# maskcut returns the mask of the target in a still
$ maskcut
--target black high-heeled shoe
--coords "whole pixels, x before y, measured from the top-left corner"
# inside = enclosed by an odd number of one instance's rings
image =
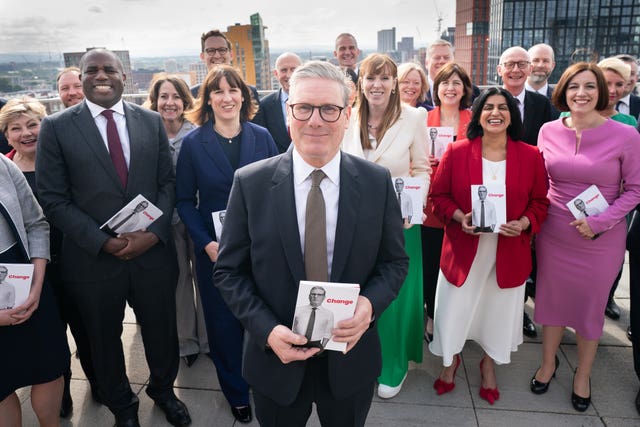
[[[572,389],[571,401],[573,406],[575,410],[581,412],[585,412],[589,408],[591,401],[591,383],[589,377],[589,397],[584,397],[578,396],[573,390],[573,384]],[[574,370],[574,381],[575,379],[575,372]]]
[[[551,379],[547,383],[536,380],[536,375],[538,371],[536,371],[533,376],[530,383],[530,389],[532,393],[537,394],[543,394],[547,392]],[[556,374],[559,364],[559,360],[556,354],[555,359],[555,368],[553,373],[552,378],[555,378]]]

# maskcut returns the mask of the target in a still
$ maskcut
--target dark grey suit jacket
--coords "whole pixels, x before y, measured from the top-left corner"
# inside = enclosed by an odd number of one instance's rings
[[[545,123],[554,119],[549,100],[543,95],[536,92],[526,91],[524,103],[524,118],[523,122],[524,128],[524,136],[522,140],[528,144],[536,146],[537,144],[539,129]]]
[[[272,351],[266,350],[267,338],[274,327],[280,324],[292,327],[299,282],[306,277],[296,216],[291,150],[284,154],[246,166],[236,172],[228,204],[224,230],[220,240],[220,251],[214,274],[214,281],[231,310],[244,326],[247,332],[242,374],[252,387],[282,405],[287,405],[294,401],[302,383],[307,362],[301,361],[284,365]],[[370,162],[342,153],[340,169],[340,191],[333,260],[330,281],[361,284],[361,294],[370,300],[377,318],[396,296],[407,273],[408,259],[405,252],[401,216],[388,170]],[[375,325],[368,329],[354,348],[347,355],[332,351],[328,353],[329,383],[334,396],[341,399],[351,395],[366,385],[371,385],[381,371],[381,354],[378,334]]]
[[[142,255],[131,262],[143,268],[159,267],[166,263],[171,253],[166,246],[170,238],[170,224],[175,200],[174,177],[167,137],[159,114],[125,102],[124,107],[130,143],[130,161],[127,188],[123,187],[117,175],[107,149],[87,106],[82,103],[43,119],[39,136],[36,163],[36,175],[40,200],[48,220],[64,233],[61,254],[62,273],[65,280],[78,282],[109,279],[119,273],[127,265],[118,259],[101,251],[101,247],[110,236],[98,228],[137,195],[141,194],[163,211],[163,215],[147,229],[157,235],[161,241]]]
[[[291,140],[283,115],[280,99],[282,88],[276,92],[271,93],[261,100],[259,110],[252,122],[263,127],[267,128],[273,138],[280,153],[284,153],[289,147]]]

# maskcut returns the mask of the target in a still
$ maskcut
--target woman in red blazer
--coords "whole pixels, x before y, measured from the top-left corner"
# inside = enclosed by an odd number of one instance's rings
[[[541,156],[536,147],[519,142],[523,129],[516,101],[505,89],[495,87],[487,90],[477,98],[472,108],[473,114],[467,130],[467,139],[450,144],[441,161],[434,179],[431,192],[434,213],[445,225],[445,230],[435,306],[434,340],[429,347],[432,353],[443,357],[444,368],[434,386],[439,395],[454,389],[455,372],[460,362],[459,354],[467,338],[474,340],[483,348],[485,354],[480,363],[481,375],[480,396],[492,405],[499,397],[494,368],[494,361],[499,364],[510,363],[510,354],[523,341],[521,323],[524,300],[524,284],[531,270],[530,240],[545,218],[548,205],[546,181],[546,173]],[[472,225],[472,185],[481,185],[489,189],[489,202],[496,188],[505,188],[506,219],[500,220],[500,209],[496,209],[498,221],[493,232],[477,232],[479,223]]]

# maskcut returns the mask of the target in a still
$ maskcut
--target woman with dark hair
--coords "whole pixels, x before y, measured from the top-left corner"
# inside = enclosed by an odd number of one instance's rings
[[[424,192],[421,196],[423,206],[428,189],[429,175],[426,117],[426,111],[401,104],[398,84],[396,64],[386,55],[370,54],[360,65],[356,104],[343,140],[342,148],[346,152],[369,160],[389,169],[393,178],[413,176],[422,179]],[[409,257],[409,271],[397,298],[378,318],[377,322],[382,348],[382,371],[379,379],[378,395],[383,398],[391,398],[398,394],[407,375],[409,360],[421,362],[423,353],[423,309],[420,228],[405,222],[405,248]],[[399,226],[403,223],[399,217]]]
[[[177,162],[176,189],[178,211],[193,240],[196,256],[196,272],[202,300],[211,358],[214,362],[223,393],[230,404],[233,415],[239,422],[248,423],[252,418],[249,402],[248,385],[241,376],[243,328],[226,305],[212,281],[213,270],[218,254],[218,240],[213,223],[212,213],[226,209],[235,170],[242,166],[279,154],[274,142],[267,130],[250,122],[258,108],[250,93],[249,89],[235,69],[226,65],[218,65],[211,70],[202,84],[196,106],[185,115],[187,119],[200,126],[185,137]]]
[[[428,127],[449,127],[453,129],[453,141],[465,139],[468,124],[471,119],[471,113],[469,109],[471,102],[472,86],[471,81],[464,68],[455,63],[448,63],[440,68],[434,78],[433,99],[436,106],[429,114],[427,122]],[[435,302],[435,298],[444,230],[444,225],[432,212],[432,202],[429,198],[424,211],[426,217],[422,227],[422,244],[423,286],[424,300],[427,307],[427,315],[426,336],[430,342],[433,338],[433,322]],[[432,142],[429,159],[432,170],[431,179],[435,175],[439,161],[435,156],[435,142]]]
[[[176,304],[177,326],[179,345],[179,354],[189,368],[195,362],[199,353],[208,353],[209,349],[200,296],[195,277],[195,255],[192,241],[184,224],[179,217],[176,209],[173,214],[171,230],[176,249],[179,273],[176,290]],[[178,158],[184,137],[197,126],[184,118],[185,112],[193,108],[194,101],[186,82],[177,76],[164,73],[160,73],[154,77],[150,85],[148,100],[142,105],[159,113],[169,140],[169,146],[175,171]]]
[[[558,110],[564,112],[570,111],[571,115],[546,124],[540,130],[538,142],[548,173],[550,207],[548,220],[543,226],[536,240],[537,266],[537,283],[535,320],[543,325],[542,365],[535,373],[529,385],[534,394],[545,394],[559,364],[556,354],[566,326],[576,331],[578,362],[573,381],[571,400],[574,409],[581,412],[588,409],[591,399],[590,376],[604,322],[604,314],[611,285],[619,270],[625,254],[626,225],[624,218],[640,201],[640,136],[634,128],[603,116],[602,112],[610,106],[606,79],[600,67],[592,63],[581,62],[572,65],[564,72],[554,90],[552,101]],[[566,204],[592,185],[596,185],[609,205],[604,212],[580,219],[574,219]]]
[[[486,90],[474,101],[473,114],[467,130],[467,139],[450,144],[442,158],[434,178],[431,193],[434,214],[445,224],[445,229],[436,297],[434,325],[434,339],[429,346],[432,353],[442,357],[444,368],[433,386],[439,395],[454,389],[456,371],[461,361],[459,354],[468,338],[475,341],[483,348],[484,355],[480,362],[481,381],[479,395],[491,404],[500,398],[493,363],[503,364],[510,363],[510,355],[523,340],[521,322],[524,299],[524,285],[531,269],[530,240],[545,219],[548,202],[546,195],[546,175],[542,159],[537,149],[520,141],[523,129],[516,101],[505,89],[495,87]],[[506,223],[501,225],[498,233],[478,233],[471,220],[472,208],[471,185],[502,184],[506,189]]]

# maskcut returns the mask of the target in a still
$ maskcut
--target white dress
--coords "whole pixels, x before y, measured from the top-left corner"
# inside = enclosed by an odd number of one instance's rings
[[[519,286],[514,288],[502,289],[497,284],[495,267],[498,233],[480,235],[477,252],[466,281],[460,288],[449,283],[440,270],[437,286],[434,319],[434,338],[428,347],[432,353],[443,358],[443,366],[451,366],[455,355],[461,352],[467,339],[475,340],[491,358],[498,364],[510,363],[510,355],[523,342],[522,325],[525,286]],[[483,180],[485,184],[489,182],[505,184],[506,161],[492,162],[483,158]]]

